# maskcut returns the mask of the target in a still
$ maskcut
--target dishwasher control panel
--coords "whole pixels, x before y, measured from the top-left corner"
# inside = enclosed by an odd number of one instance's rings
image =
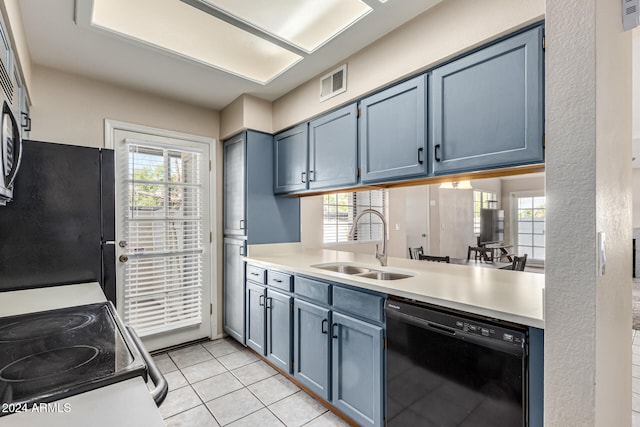
[[[520,332],[510,330],[506,331],[502,328],[497,326],[465,320],[455,320],[455,329],[489,338],[496,339],[510,343],[521,345],[525,340],[525,334]]]
[[[425,303],[392,299],[385,302],[385,308],[388,314],[397,314],[407,319],[413,318],[414,322],[423,324],[428,327],[450,334],[454,334],[459,331],[461,340],[468,335],[495,342],[501,342],[508,345],[524,348],[526,343],[526,334],[524,326],[521,330],[514,327],[491,323],[468,316],[455,312],[433,307]]]

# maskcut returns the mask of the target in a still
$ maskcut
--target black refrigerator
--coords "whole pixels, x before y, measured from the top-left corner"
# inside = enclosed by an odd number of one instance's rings
[[[0,209],[0,291],[4,291],[89,282],[99,282],[108,299],[115,304],[115,197],[114,154],[112,150],[24,140],[21,166],[15,180],[13,200]]]

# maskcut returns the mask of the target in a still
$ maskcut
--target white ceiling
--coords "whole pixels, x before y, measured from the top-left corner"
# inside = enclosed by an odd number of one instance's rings
[[[312,78],[326,71],[346,58],[441,1],[437,0],[390,0],[383,4],[376,0],[363,0],[375,9],[348,29],[265,86],[167,53],[123,38],[75,26],[74,19],[75,0],[19,0],[27,39],[33,63],[85,76],[215,109],[222,109],[241,94],[249,94],[272,101]]]

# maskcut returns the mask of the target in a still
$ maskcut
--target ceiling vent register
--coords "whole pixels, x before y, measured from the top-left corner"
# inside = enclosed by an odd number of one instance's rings
[[[320,80],[320,101],[324,101],[346,91],[346,64],[345,64],[335,70],[324,76]]]

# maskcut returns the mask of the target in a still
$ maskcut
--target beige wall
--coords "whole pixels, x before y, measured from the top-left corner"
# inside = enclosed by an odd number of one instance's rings
[[[279,131],[343,104],[347,103],[388,84],[422,71],[456,55],[544,18],[545,0],[522,0],[515,2],[511,0],[447,0],[338,64],[331,64],[326,70],[331,70],[342,63],[347,62],[347,92],[320,103],[318,91],[318,79],[324,72],[274,102],[273,107],[273,130]]]
[[[194,106],[103,82],[86,78],[35,65],[33,69],[33,80],[31,93],[33,126],[30,136],[32,139],[78,145],[100,147],[104,146],[104,119],[110,119],[209,137],[219,139],[219,115],[217,111]]]
[[[221,113],[220,136],[222,140],[229,138],[243,130],[250,129],[267,133],[273,133],[272,118],[272,103],[249,95],[241,95],[224,109]]]
[[[110,119],[218,139],[219,145],[219,112],[212,110],[198,107],[103,82],[97,81],[47,68],[36,66],[33,70],[33,81],[31,93],[33,102],[32,109],[33,127],[30,135],[31,139],[85,146],[104,147],[104,119]],[[217,149],[216,170],[216,210],[214,215],[217,247],[222,248],[222,150],[220,144]],[[217,286],[212,287],[212,295],[218,306],[218,331],[214,331],[214,337],[222,333],[222,268],[222,250],[214,251],[217,257],[213,280]]]

